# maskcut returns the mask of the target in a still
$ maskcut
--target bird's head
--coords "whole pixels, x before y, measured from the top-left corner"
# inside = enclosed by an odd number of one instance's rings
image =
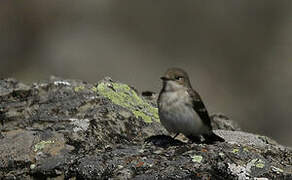
[[[190,87],[191,87],[190,81],[187,73],[183,70],[179,68],[171,68],[166,71],[166,73],[161,78],[163,82],[164,87],[167,88],[164,90],[174,91],[179,89],[183,87],[189,88]]]

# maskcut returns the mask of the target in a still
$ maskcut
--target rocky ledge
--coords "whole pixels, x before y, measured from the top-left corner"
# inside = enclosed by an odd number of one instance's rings
[[[145,143],[145,139],[157,135],[168,134],[160,124],[155,103],[155,93],[145,92],[141,95],[133,88],[125,84],[113,81],[108,77],[95,84],[91,84],[76,80],[67,80],[53,77],[47,81],[35,83],[29,86],[12,79],[0,79],[0,179],[260,179],[292,179],[292,152],[290,148],[280,145],[268,137],[249,133],[241,131],[235,123],[222,115],[212,115],[215,132],[227,141],[223,143],[217,143],[212,145],[188,143],[182,135],[178,138],[180,143],[162,147],[157,146],[151,143]]]

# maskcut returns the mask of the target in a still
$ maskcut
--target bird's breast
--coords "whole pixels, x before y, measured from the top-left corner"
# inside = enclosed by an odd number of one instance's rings
[[[166,92],[162,94],[161,94],[158,106],[159,106],[159,114],[160,120],[162,124],[168,131],[178,133],[182,133],[186,135],[193,135],[200,134],[203,128],[203,124],[201,120],[195,111],[192,106],[192,102],[190,98],[190,97],[186,91],[176,91],[172,92]]]
[[[160,98],[159,102],[160,101],[159,105],[164,107],[162,107],[162,108],[166,107],[170,105],[183,104],[191,103],[190,98],[187,92],[188,91],[171,91],[169,92],[165,92],[161,94]]]

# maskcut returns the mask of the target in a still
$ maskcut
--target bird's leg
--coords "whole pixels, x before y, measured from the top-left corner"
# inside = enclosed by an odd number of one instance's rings
[[[205,139],[204,143],[209,144],[213,144],[218,141],[219,142],[224,142],[225,140],[221,137],[212,132],[209,134],[203,134],[204,139]]]
[[[178,133],[177,132],[173,138],[174,139],[180,134]]]
[[[200,144],[201,143],[201,139],[200,136],[198,136],[188,135],[187,138],[193,143]]]

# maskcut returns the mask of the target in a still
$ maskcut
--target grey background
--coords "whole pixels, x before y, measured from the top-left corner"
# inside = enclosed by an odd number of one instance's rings
[[[161,87],[160,77],[167,68],[177,66],[185,69],[190,75],[193,86],[201,95],[211,113],[221,112],[235,120],[247,131],[267,135],[286,145],[292,146],[291,116],[292,82],[292,1],[247,0],[229,1],[150,1],[130,1],[96,0],[68,1],[52,0],[48,1],[32,0],[30,1],[1,1],[0,10],[0,77],[14,77],[27,83],[42,79],[46,79],[51,75],[60,76],[66,78],[76,78],[91,82],[95,82],[106,76],[110,76],[114,79],[133,85],[139,90],[150,90],[158,92]]]

